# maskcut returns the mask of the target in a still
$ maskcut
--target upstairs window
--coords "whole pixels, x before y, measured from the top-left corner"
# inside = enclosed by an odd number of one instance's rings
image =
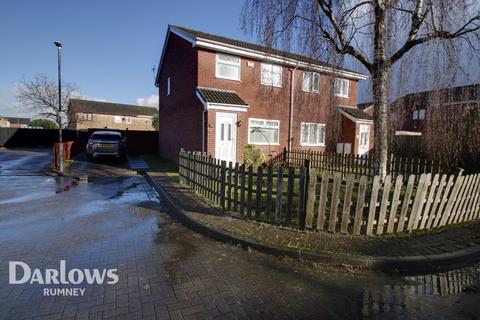
[[[280,66],[270,64],[266,64],[262,63],[261,68],[261,84],[264,85],[279,87],[282,87],[282,67]]]
[[[126,116],[126,121],[129,125],[130,124],[132,123],[132,118],[129,116],[127,118]]]
[[[122,123],[122,116],[114,116],[114,122],[117,123]]]
[[[239,57],[223,54],[216,54],[216,77],[225,79],[236,80],[240,81],[240,63],[241,61]]]
[[[320,87],[320,76],[318,73],[312,72],[305,72],[305,70],[302,74],[302,90],[306,92],[312,92],[319,93]]]
[[[350,80],[337,78],[336,80],[335,78],[334,89],[335,96],[342,97],[348,97],[349,91],[349,81]]]
[[[93,114],[91,113],[83,113],[82,116],[82,120],[85,121],[93,121]]]
[[[420,109],[413,112],[412,120],[413,119],[414,120],[424,120],[425,118],[425,109]]]
[[[249,118],[249,129],[248,142],[249,144],[264,145],[279,145],[279,128],[280,120],[269,120]]]
[[[303,146],[325,146],[325,124],[313,123],[309,123],[301,122],[301,139],[300,144]]]

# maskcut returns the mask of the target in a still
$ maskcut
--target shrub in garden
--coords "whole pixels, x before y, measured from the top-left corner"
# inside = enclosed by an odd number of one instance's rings
[[[262,164],[266,159],[266,157],[262,149],[259,148],[253,145],[247,144],[244,149],[244,162],[247,167],[252,166],[255,168]]]

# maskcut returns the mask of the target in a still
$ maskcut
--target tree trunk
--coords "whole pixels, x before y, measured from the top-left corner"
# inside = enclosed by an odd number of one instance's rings
[[[375,174],[380,176],[383,182],[387,173],[388,147],[388,92],[387,82],[390,70],[390,67],[387,63],[385,57],[385,10],[381,5],[377,4],[374,9],[375,13],[374,42],[374,63],[371,71],[372,77],[372,89],[374,105],[374,121],[375,143],[375,155],[374,168]]]
[[[387,173],[388,147],[388,104],[387,95],[388,87],[387,89],[388,68],[383,68],[372,75],[372,89],[374,100],[374,115],[375,149],[375,157],[374,166],[375,174],[380,176],[383,181]]]

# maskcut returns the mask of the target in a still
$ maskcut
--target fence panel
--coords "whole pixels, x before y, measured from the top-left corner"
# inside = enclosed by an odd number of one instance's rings
[[[362,175],[373,176],[373,168],[374,160],[373,156],[365,156],[306,150],[297,150],[295,149],[289,150],[285,149],[275,156],[266,161],[264,166],[272,165],[275,167],[283,166],[287,167],[292,166],[299,168],[304,165],[305,160],[310,160],[312,168],[316,168],[319,171],[340,172],[344,176],[348,174],[353,174],[358,178]],[[415,158],[408,158],[398,157],[391,155],[387,161],[387,172],[393,176],[402,175],[406,177],[411,174],[418,176],[423,173],[440,173],[441,167],[439,163],[435,163],[430,160]]]
[[[219,160],[200,152],[188,152],[181,150],[179,156],[179,178],[180,182],[226,211],[234,211],[247,218],[304,229],[314,229],[318,231],[339,232],[343,234],[366,235],[411,232],[417,229],[429,229],[451,224],[478,219],[480,208],[480,174],[468,175],[445,175],[426,173],[420,175],[418,181],[416,173],[405,176],[406,184],[403,175],[387,175],[382,183],[380,176],[369,177],[369,168],[370,164],[367,158],[350,155],[346,157],[335,154],[320,153],[316,154],[306,151],[292,153],[281,158],[290,162],[307,164],[299,169],[293,167],[274,166],[254,168]],[[390,166],[406,172],[423,169],[433,165],[429,162],[410,159],[392,159]],[[350,162],[358,164],[338,172],[314,168],[336,168],[345,167]],[[312,157],[310,161],[304,161],[306,156]]]

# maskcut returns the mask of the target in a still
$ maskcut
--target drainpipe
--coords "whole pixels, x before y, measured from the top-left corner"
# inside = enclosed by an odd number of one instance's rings
[[[206,152],[205,151],[205,114],[207,111],[207,109],[205,105],[204,108],[202,112],[202,148],[202,153]]]
[[[295,70],[297,70],[299,66],[299,64],[297,64],[293,69],[289,68],[291,75],[290,97],[289,112],[289,122],[288,143],[288,151],[292,150],[293,128],[293,122],[294,102],[294,91],[295,85],[294,76]]]

